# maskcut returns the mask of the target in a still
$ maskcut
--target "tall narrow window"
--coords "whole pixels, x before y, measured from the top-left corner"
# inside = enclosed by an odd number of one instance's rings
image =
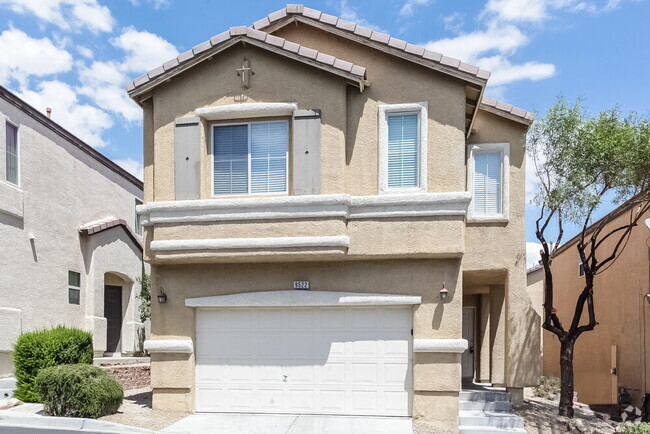
[[[477,153],[474,157],[474,188],[473,197],[474,213],[478,215],[502,214],[502,162],[501,153],[497,152],[495,153]]]
[[[6,122],[6,180],[14,184],[18,185],[19,171],[18,146],[18,128],[13,124]]]
[[[387,185],[389,189],[395,189],[419,187],[419,115],[416,113],[396,113],[388,115],[387,122],[388,126],[387,173]]]
[[[223,195],[235,195],[277,193],[284,193],[288,191],[287,185],[288,139],[288,121],[270,121],[231,125],[217,125],[213,127],[213,192],[214,196]]]
[[[135,210],[134,229],[136,233],[136,234],[141,235],[143,234],[143,230],[142,228],[140,215],[137,213],[137,209]],[[136,198],[135,201],[135,206],[142,205],[143,203],[142,201]]]
[[[73,271],[68,271],[68,288],[69,304],[75,304],[80,305],[81,274]]]

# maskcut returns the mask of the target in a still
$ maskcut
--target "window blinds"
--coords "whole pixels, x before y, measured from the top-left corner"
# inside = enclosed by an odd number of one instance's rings
[[[502,177],[502,170],[501,153],[478,153],[474,155],[474,190],[473,194],[474,210],[475,214],[500,214],[502,195],[501,191]]]
[[[388,188],[406,188],[419,186],[419,123],[418,114],[414,113],[407,114],[392,114],[387,116],[388,132],[388,157],[387,178]]]
[[[284,121],[260,122],[238,125],[214,126],[214,195],[224,195],[258,193],[281,193],[287,191],[288,122]]]

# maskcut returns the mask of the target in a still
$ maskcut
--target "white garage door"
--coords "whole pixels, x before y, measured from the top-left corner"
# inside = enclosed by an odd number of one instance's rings
[[[412,311],[411,307],[353,308],[284,308],[245,308],[199,309],[197,315],[196,348],[196,411],[201,412],[244,412],[410,416],[412,381],[410,357],[412,342]]]

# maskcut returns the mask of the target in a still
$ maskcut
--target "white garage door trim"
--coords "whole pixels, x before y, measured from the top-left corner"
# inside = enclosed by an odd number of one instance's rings
[[[421,296],[383,294],[300,290],[290,291],[271,291],[229,294],[225,295],[191,298],[185,298],[186,307],[258,307],[281,306],[301,306],[305,307],[328,306],[352,306],[401,305],[414,305],[421,304]]]
[[[266,306],[203,308],[196,310],[196,412],[285,413],[411,416],[413,390],[412,369],[413,340],[411,335],[412,321],[412,307],[405,305],[270,307]]]

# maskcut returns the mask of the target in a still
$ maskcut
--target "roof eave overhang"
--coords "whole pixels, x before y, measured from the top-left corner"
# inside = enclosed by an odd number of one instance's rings
[[[204,52],[196,55],[191,59],[137,87],[128,92],[128,95],[139,104],[150,97],[150,93],[154,88],[193,67],[198,64],[207,60],[211,60],[214,56],[239,43],[249,44],[313,67],[320,69],[340,77],[344,79],[348,83],[357,87],[362,91],[365,87],[370,86],[370,82],[364,78],[348,72],[327,65],[289,51],[274,47],[261,41],[242,35],[230,39],[222,43],[212,47]]]
[[[494,107],[489,106],[481,103],[479,106],[480,110],[482,110],[496,115],[529,127],[532,123],[534,119],[530,119],[514,115]]]

